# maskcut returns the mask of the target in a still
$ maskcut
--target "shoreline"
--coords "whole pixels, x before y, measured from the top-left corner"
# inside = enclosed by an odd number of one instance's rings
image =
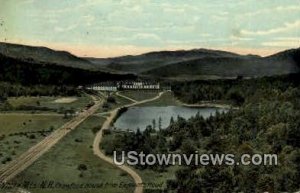
[[[175,100],[177,101],[179,105],[186,107],[192,107],[207,108],[211,107],[212,108],[216,108],[233,109],[239,109],[239,107],[224,103],[217,103],[210,101],[202,101],[201,103],[197,103],[191,104],[185,103],[181,101],[178,99]]]
[[[93,145],[93,153],[101,159],[114,166],[125,172],[132,177],[133,180],[136,185],[134,192],[135,193],[143,193],[143,180],[135,170],[127,165],[123,165],[119,166],[114,164],[113,159],[105,154],[101,148],[101,143],[103,138],[103,134],[104,130],[109,130],[114,121],[114,120],[121,108],[128,108],[132,106],[149,102],[156,100],[162,96],[163,92],[160,92],[158,95],[152,98],[143,100],[142,101],[138,101],[134,103],[124,105],[120,107],[118,107],[110,111],[110,115],[106,118],[106,121],[102,124],[101,128],[97,133],[94,140]]]
[[[207,102],[203,103],[199,103],[193,104],[181,103],[180,105],[184,106],[185,107],[193,107],[198,108],[196,107],[203,108],[217,108],[232,109],[238,109],[240,108],[227,104],[220,104],[214,103]]]

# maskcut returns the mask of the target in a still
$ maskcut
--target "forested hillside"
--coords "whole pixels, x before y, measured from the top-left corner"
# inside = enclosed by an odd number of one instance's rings
[[[42,64],[33,62],[19,60],[14,58],[8,57],[0,54],[0,81],[5,81],[14,83],[18,83],[26,85],[44,84],[51,85],[76,85],[87,84],[102,81],[113,80],[130,79],[135,77],[131,75],[126,75],[112,74],[99,71],[84,70],[84,69],[70,67],[53,64],[46,63]]]
[[[138,74],[144,76],[165,79],[179,80],[180,79],[187,80],[204,79],[208,77],[212,78],[233,78],[238,76],[251,77],[253,78],[265,76],[280,75],[299,72],[300,60],[300,48],[283,51],[266,57],[262,57],[257,55],[241,55],[234,53],[218,50],[198,49],[188,50],[168,51],[152,52],[135,56],[127,56],[112,58],[103,58],[99,59],[95,58],[85,58],[93,63],[95,66],[122,72],[127,72]]]
[[[39,64],[52,64],[65,66],[77,68],[90,69],[94,69],[94,65],[92,64],[88,61],[78,57],[66,51],[58,51],[54,50],[44,47],[39,47],[23,45],[7,43],[0,42],[0,54],[1,54],[8,57],[13,58],[19,61],[34,63]]]
[[[104,146],[107,153],[117,150],[132,151],[157,154],[178,152],[189,155],[197,151],[202,154],[230,153],[239,156],[243,154],[277,154],[279,164],[275,166],[251,165],[246,166],[238,165],[219,165],[197,166],[193,164],[189,166],[182,166],[176,171],[176,180],[169,180],[165,192],[190,193],[204,193],[213,192],[222,193],[235,192],[256,193],[269,192],[297,192],[300,187],[300,82],[299,74],[286,76],[248,80],[214,81],[201,81],[182,83],[174,83],[173,89],[178,99],[192,103],[198,103],[204,100],[218,100],[227,101],[240,108],[233,109],[226,113],[219,113],[215,116],[205,119],[198,115],[188,120],[178,117],[177,121],[170,119],[170,126],[166,129],[155,131],[150,126],[143,132],[117,134],[109,146]],[[159,172],[165,171],[166,167],[157,165],[152,166],[138,165],[140,169],[149,169]]]
[[[142,73],[145,75],[157,77],[174,78],[178,78],[185,77],[189,81],[191,77],[195,77],[195,79],[200,76],[216,76],[220,78],[231,77],[243,76],[248,77],[259,77],[276,75],[280,75],[292,73],[299,72],[300,60],[300,49],[292,49],[272,55],[267,57],[249,56],[217,56],[219,57],[212,56],[208,56],[174,63],[150,70]]]

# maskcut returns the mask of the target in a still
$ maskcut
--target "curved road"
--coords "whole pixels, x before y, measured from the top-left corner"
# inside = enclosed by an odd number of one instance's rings
[[[104,154],[105,153],[100,150],[100,144],[102,140],[103,136],[103,131],[109,129],[114,119],[117,115],[118,112],[121,108],[134,106],[137,105],[149,102],[156,100],[160,98],[164,92],[160,92],[156,97],[135,102],[115,109],[111,111],[110,110],[110,115],[103,124],[100,131],[96,134],[96,136],[94,140],[93,147],[94,154],[98,156],[101,159],[115,166],[129,174],[133,179],[136,185],[136,187],[134,193],[143,193],[143,182],[141,178],[133,169],[128,166],[124,165],[119,166],[114,164],[113,160],[109,157]],[[118,94],[119,96],[122,94]]]

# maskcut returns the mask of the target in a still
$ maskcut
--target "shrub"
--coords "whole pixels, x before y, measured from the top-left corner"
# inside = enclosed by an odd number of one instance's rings
[[[107,98],[107,102],[110,103],[116,103],[116,99],[114,97],[110,96]]]
[[[33,134],[32,134],[28,137],[31,139],[35,139],[37,137]]]
[[[99,126],[95,127],[94,127],[90,130],[92,130],[93,134],[95,134],[102,128]]]
[[[78,165],[77,169],[80,171],[86,171],[88,169],[86,165],[85,164],[82,164]]]

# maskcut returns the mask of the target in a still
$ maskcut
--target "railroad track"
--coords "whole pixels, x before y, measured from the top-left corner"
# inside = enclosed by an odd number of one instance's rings
[[[66,123],[58,129],[53,132],[48,136],[25,152],[14,160],[6,165],[0,169],[0,183],[6,183],[17,175],[31,165],[59,141],[67,134],[74,129],[85,120],[90,116],[95,113],[95,111],[99,108],[103,101],[97,101],[95,97],[92,97],[95,103],[93,106],[81,113],[76,117],[70,121]]]

